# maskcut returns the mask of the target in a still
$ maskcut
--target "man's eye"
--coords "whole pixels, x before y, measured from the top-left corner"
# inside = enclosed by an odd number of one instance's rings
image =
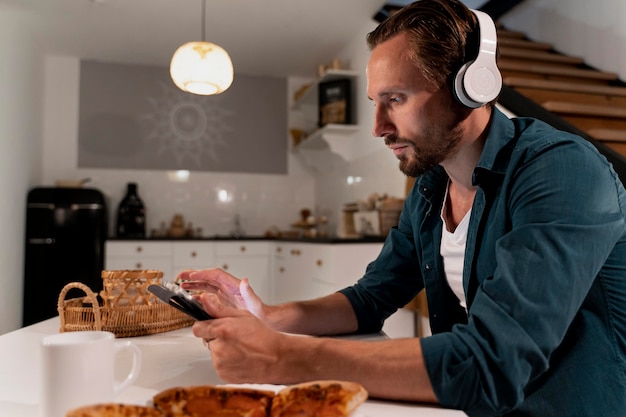
[[[400,102],[400,98],[398,97],[391,97],[389,100],[390,103],[395,103]]]

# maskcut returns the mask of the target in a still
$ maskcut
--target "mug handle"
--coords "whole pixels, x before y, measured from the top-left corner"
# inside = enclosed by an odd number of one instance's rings
[[[132,367],[125,379],[119,382],[115,382],[114,387],[114,396],[116,397],[130,385],[136,381],[139,375],[142,363],[142,356],[140,348],[130,341],[119,341],[115,343],[115,354],[125,350],[130,350],[133,356]]]

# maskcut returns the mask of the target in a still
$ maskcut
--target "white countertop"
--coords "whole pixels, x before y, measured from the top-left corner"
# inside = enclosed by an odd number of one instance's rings
[[[117,398],[118,402],[134,404],[146,404],[155,393],[171,387],[212,384],[223,384],[212,366],[210,355],[199,339],[194,338],[189,327],[169,332],[147,336],[128,338],[141,348],[143,359],[143,364],[138,380]],[[41,376],[40,342],[43,336],[59,332],[59,321],[57,317],[0,336],[0,416],[23,417],[37,417],[39,413],[40,382]],[[407,417],[411,416],[430,417],[465,416],[462,412],[423,405],[417,405],[374,400],[369,400],[352,415],[356,417]],[[121,355],[117,361],[119,378],[123,375],[130,362],[130,356]]]

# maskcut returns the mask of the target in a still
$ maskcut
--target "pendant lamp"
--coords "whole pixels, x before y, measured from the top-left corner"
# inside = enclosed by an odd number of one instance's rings
[[[222,93],[229,88],[233,80],[233,66],[229,55],[223,48],[213,43],[206,41],[206,0],[202,2],[202,41],[188,42],[178,48],[172,57],[170,65],[170,75],[175,85],[184,91],[200,95],[213,95]]]

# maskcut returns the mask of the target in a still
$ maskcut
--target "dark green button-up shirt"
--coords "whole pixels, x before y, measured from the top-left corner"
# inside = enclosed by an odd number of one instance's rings
[[[440,167],[418,178],[406,201],[397,228],[392,229],[378,258],[369,265],[363,278],[355,286],[342,290],[355,308],[361,333],[379,330],[384,319],[411,300],[424,287],[426,292],[433,335],[421,340],[427,370],[438,399],[443,406],[460,409],[473,416],[513,415],[518,416],[626,416],[626,191],[605,158],[586,140],[557,130],[537,120],[524,118],[510,119],[494,109],[485,148],[472,178],[477,189],[467,236],[463,280],[469,310],[466,314],[446,282],[440,250],[442,221],[440,215],[448,177]]]

